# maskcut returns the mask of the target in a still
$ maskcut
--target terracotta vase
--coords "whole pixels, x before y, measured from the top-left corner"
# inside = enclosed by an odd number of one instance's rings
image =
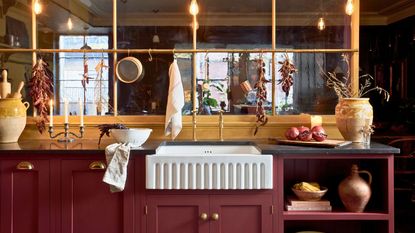
[[[0,100],[0,143],[12,143],[17,142],[20,136],[26,125],[26,113],[28,106],[29,108],[29,103],[27,102],[22,103],[21,98],[5,98]]]
[[[364,136],[362,132],[362,128],[372,125],[373,119],[373,109],[369,102],[369,98],[342,98],[336,106],[335,111],[335,117],[337,126],[344,139],[348,141],[357,142],[364,142]]]
[[[362,212],[366,206],[371,196],[371,190],[370,185],[372,181],[372,177],[369,171],[358,171],[358,165],[352,165],[351,171],[350,175],[346,178],[339,184],[338,191],[341,200],[347,210],[351,212]],[[359,173],[364,173],[368,175],[368,183],[360,177]]]

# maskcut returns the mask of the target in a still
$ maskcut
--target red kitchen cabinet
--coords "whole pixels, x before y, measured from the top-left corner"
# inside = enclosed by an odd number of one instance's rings
[[[272,213],[273,215],[272,199],[272,195],[251,194],[246,195],[214,195],[210,196],[210,217],[211,223],[210,227],[212,233],[272,233]]]
[[[147,228],[148,226],[147,233],[209,233],[209,200],[207,195],[150,195],[147,197],[148,211],[148,215],[147,219],[148,223]]]
[[[246,233],[272,233],[272,195],[249,194],[233,195],[174,195],[170,194],[162,195],[150,195],[147,198],[148,212],[148,233]]]
[[[126,186],[124,192],[114,193],[110,193],[108,185],[102,182],[103,175],[105,171],[105,161],[83,160],[62,160],[61,165],[61,174],[62,222],[62,233],[79,233],[83,232],[94,233],[134,233],[134,188],[133,163],[130,163],[128,168],[129,172]]]
[[[50,168],[50,164],[49,160],[4,160],[0,162],[0,194],[1,198],[0,205],[0,233],[46,233],[51,232],[50,227],[51,208],[50,207],[50,178],[49,174]]]

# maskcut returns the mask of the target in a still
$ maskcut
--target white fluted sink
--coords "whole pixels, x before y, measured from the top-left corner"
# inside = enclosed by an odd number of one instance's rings
[[[255,144],[248,142],[181,142],[177,143],[165,143],[159,146],[155,154],[146,156],[146,185],[147,189],[272,189],[272,155],[263,155]]]

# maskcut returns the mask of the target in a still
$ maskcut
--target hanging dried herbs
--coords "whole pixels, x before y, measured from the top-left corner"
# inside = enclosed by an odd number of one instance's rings
[[[262,58],[261,58],[257,60],[258,70],[258,74],[259,78],[254,87],[255,87],[257,91],[256,94],[257,103],[256,112],[256,127],[254,133],[254,135],[256,135],[260,126],[264,126],[267,123],[268,119],[265,112],[264,105],[266,101],[267,96],[266,83],[269,82],[265,77],[265,64]]]
[[[32,98],[34,108],[37,112],[36,125],[41,134],[45,129],[45,124],[49,121],[48,116],[48,104],[50,100],[53,95],[53,73],[48,69],[48,65],[41,57],[32,68],[32,76],[29,82],[30,91],[30,95]]]
[[[293,79],[293,74],[298,71],[297,70],[295,67],[295,66],[289,58],[288,54],[284,54],[284,60],[277,63],[281,64],[281,69],[280,67],[279,71],[281,74],[282,78],[278,80],[278,84],[281,84],[282,90],[286,93],[286,97],[288,97],[290,89],[293,84],[294,80]]]

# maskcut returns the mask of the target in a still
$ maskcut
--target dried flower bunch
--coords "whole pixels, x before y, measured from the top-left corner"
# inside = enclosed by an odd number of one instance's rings
[[[125,125],[117,123],[118,124],[102,124],[98,125],[99,131],[100,129],[100,134],[99,138],[98,145],[100,145],[101,140],[104,135],[107,135],[109,138],[110,130],[113,129],[128,129]]]
[[[281,73],[282,78],[280,79],[279,79],[277,84],[281,84],[282,88],[282,89],[286,94],[287,97],[289,94],[290,88],[293,84],[294,83],[293,74],[298,71],[297,70],[295,67],[295,66],[289,58],[288,54],[286,52],[284,55],[284,60],[277,63],[281,64],[281,68],[277,71]]]
[[[41,57],[32,68],[32,76],[29,82],[30,92],[30,96],[32,97],[33,105],[37,112],[38,116],[36,120],[36,126],[41,134],[45,129],[45,123],[48,122],[48,104],[50,100],[53,95],[53,73],[48,69],[48,65]]]
[[[333,72],[328,72],[326,73],[322,71],[323,77],[326,81],[326,85],[334,90],[336,94],[339,98],[350,98],[355,97],[360,98],[373,91],[377,91],[386,101],[389,101],[390,96],[388,92],[384,89],[380,87],[376,86],[372,87],[372,80],[375,80],[371,75],[367,74],[360,76],[360,78],[365,78],[364,84],[361,84],[357,93],[352,90],[350,79],[350,72],[348,68],[346,73],[343,77],[339,77]],[[347,67],[349,67],[349,56],[346,54],[342,54],[342,61],[345,62]],[[321,65],[320,68],[322,70]]]

